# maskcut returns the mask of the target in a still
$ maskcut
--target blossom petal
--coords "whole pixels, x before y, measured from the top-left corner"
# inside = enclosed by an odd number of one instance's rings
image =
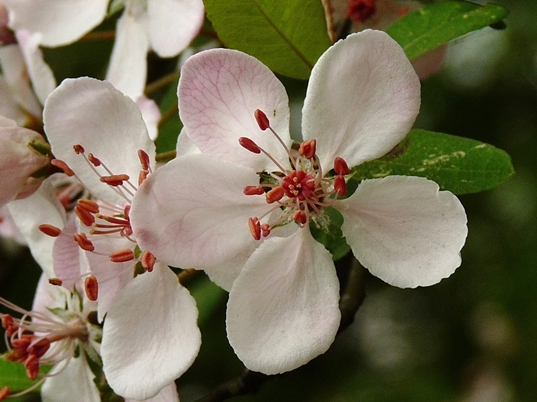
[[[179,112],[188,135],[199,149],[204,153],[261,171],[274,165],[268,158],[261,155],[254,154],[241,147],[238,143],[239,137],[248,137],[284,164],[288,159],[286,151],[270,132],[261,130],[254,117],[255,110],[260,109],[267,115],[273,128],[282,138],[286,144],[290,145],[288,97],[282,84],[268,68],[256,59],[239,51],[226,49],[210,49],[191,56],[184,64],[178,86]]]
[[[373,274],[389,284],[403,288],[432,285],[451,275],[461,263],[460,252],[467,236],[466,215],[463,207],[458,199],[449,191],[440,191],[436,183],[425,178],[402,176],[389,176],[385,178],[363,181],[353,195],[337,204],[344,218],[342,230],[357,259]]]
[[[143,94],[146,81],[147,69],[147,62],[146,58],[149,48],[149,44],[145,29],[144,12],[141,16],[126,9],[118,20],[117,27],[117,32],[107,73],[106,80],[110,82],[119,90],[133,99],[136,99]]]
[[[201,335],[197,326],[198,313],[195,301],[187,290],[179,284],[177,277],[166,265],[157,262],[152,272],[137,276],[119,293],[113,305],[108,312],[103,329],[103,339],[101,347],[104,372],[113,390],[123,397],[141,400],[153,397],[185,372],[190,366],[197,355],[201,342]]]
[[[149,39],[153,50],[161,57],[174,57],[187,47],[199,31],[204,20],[204,8],[202,0],[153,0],[147,2],[148,24]]]
[[[289,237],[276,237],[267,239],[252,255],[231,289],[228,303],[227,318],[228,338],[237,355],[247,368],[267,374],[276,374],[295,369],[326,351],[333,342],[340,323],[339,298],[339,285],[331,255],[323,246],[312,238],[308,228],[298,230]]]
[[[42,34],[42,45],[52,47],[65,45],[75,41],[101,23],[107,12],[108,0],[3,0],[3,4],[9,9],[10,27],[14,30],[24,29]]]
[[[41,394],[43,402],[100,402],[101,400],[99,392],[94,381],[94,375],[86,362],[86,358],[82,356],[80,357],[71,359],[65,369],[58,375],[47,378],[44,383],[41,390]]]
[[[157,258],[170,265],[184,268],[191,267],[200,269],[225,267],[229,261],[246,260],[259,243],[254,240],[248,227],[248,218],[255,216],[260,216],[269,209],[263,196],[244,196],[243,191],[245,186],[259,184],[259,176],[252,169],[216,159],[203,154],[193,154],[176,158],[149,176],[141,186],[134,198],[130,214],[132,228],[140,247],[153,253]]]
[[[304,140],[316,138],[318,154],[321,160],[321,165],[327,170],[331,169],[335,157],[342,157],[351,166],[383,156],[405,137],[412,126],[419,111],[420,101],[420,81],[401,47],[384,32],[367,30],[360,33],[350,35],[329,48],[319,59],[313,69],[308,87],[303,110],[302,126]]]
[[[66,79],[49,97],[45,105],[44,114],[45,129],[54,154],[57,158],[66,162],[93,194],[99,198],[119,204],[125,202],[124,198],[118,195],[108,186],[101,182],[82,155],[77,155],[73,150],[73,145],[80,144],[84,147],[87,155],[91,153],[98,158],[115,174],[127,174],[135,185],[141,168],[137,150],[143,149],[149,154],[150,160],[154,162],[155,147],[149,136],[139,110],[135,103],[107,82],[84,77],[76,79]],[[107,175],[102,169],[101,174]]]
[[[198,154],[202,152],[195,145],[187,134],[183,128],[180,133],[177,140],[176,149],[176,157],[182,156],[188,154]]]
[[[174,382],[173,382],[167,386],[160,391],[157,395],[151,398],[139,402],[179,402],[179,397],[176,386]],[[124,402],[138,402],[138,400],[131,399],[127,398]]]

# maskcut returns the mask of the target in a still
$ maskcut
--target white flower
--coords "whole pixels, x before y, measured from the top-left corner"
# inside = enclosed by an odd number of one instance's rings
[[[407,135],[419,110],[420,98],[419,80],[403,51],[387,34],[377,31],[363,31],[338,42],[324,53],[313,68],[303,110],[303,140],[299,150],[290,147],[288,99],[283,86],[267,68],[254,58],[237,51],[221,49],[202,52],[191,57],[184,65],[178,90],[180,114],[186,133],[202,154],[181,156],[158,170],[142,184],[132,205],[131,219],[138,244],[170,265],[205,269],[214,281],[230,291],[227,313],[227,329],[230,342],[238,356],[248,368],[268,374],[279,373],[294,369],[327,350],[333,341],[339,325],[339,286],[330,253],[310,235],[308,220],[323,226],[326,222],[325,207],[338,208],[344,219],[342,230],[355,255],[370,272],[395,286],[410,287],[431,285],[450,275],[460,264],[460,251],[467,235],[466,216],[463,207],[453,194],[439,190],[438,185],[424,178],[399,176],[364,181],[349,198],[341,199],[346,187],[347,168],[384,155]]]
[[[54,154],[60,160],[52,161],[69,174],[74,174],[95,198],[78,200],[75,210],[78,222],[67,222],[62,229],[46,228],[42,230],[56,236],[54,269],[60,278],[74,282],[87,265],[92,275],[86,285],[87,293],[97,300],[100,320],[106,314],[103,330],[102,355],[104,372],[113,390],[122,397],[140,400],[151,398],[166,388],[190,366],[198,352],[201,340],[197,322],[197,311],[194,299],[179,283],[175,274],[162,263],[155,262],[151,255],[139,252],[129,219],[130,205],[137,193],[137,187],[154,168],[155,147],[151,140],[136,104],[108,83],[88,78],[64,81],[48,98],[44,110],[45,129]],[[133,278],[136,264],[139,260],[148,271]]]

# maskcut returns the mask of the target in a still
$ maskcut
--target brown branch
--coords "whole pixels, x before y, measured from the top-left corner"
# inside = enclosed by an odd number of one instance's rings
[[[353,323],[355,314],[365,299],[365,287],[366,271],[354,257],[341,296],[339,304],[341,315],[341,322],[338,330],[338,334],[342,332]],[[271,378],[275,378],[286,374],[273,375],[271,376],[245,369],[239,377],[228,381],[220,385],[208,394],[195,402],[222,402],[234,396],[256,393],[267,380]]]

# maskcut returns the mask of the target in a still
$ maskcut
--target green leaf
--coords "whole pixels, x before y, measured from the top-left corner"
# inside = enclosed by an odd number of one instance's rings
[[[514,173],[510,157],[506,152],[491,145],[470,139],[439,133],[416,129],[411,131],[405,140],[401,143],[385,157],[359,165],[353,169],[353,175],[349,183],[350,189],[363,179],[384,177],[390,175],[401,175],[425,177],[438,183],[442,189],[458,194],[473,193],[493,188],[509,179]]]
[[[493,4],[489,4],[482,6],[474,3],[454,1],[429,4],[406,15],[398,20],[387,29],[387,33],[401,45],[411,61],[421,55],[465,34],[499,22],[509,14],[508,10],[501,6]]]
[[[29,388],[37,382],[33,381],[28,378],[25,371],[24,365],[21,363],[9,361],[4,359],[3,356],[0,356],[0,389],[8,385],[12,393],[20,392]]]
[[[159,129],[159,133],[155,142],[157,149],[157,153],[162,153],[175,150],[178,136],[183,126],[179,118],[177,100],[177,88],[178,78],[173,83],[169,85],[161,101],[159,106],[162,116],[162,120]]]
[[[345,256],[350,251],[350,247],[346,242],[346,240],[341,231],[341,226],[343,223],[343,217],[340,212],[334,208],[330,207],[325,210],[326,216],[329,220],[326,225],[319,225],[318,223],[310,221],[310,229],[313,237],[327,248],[331,252],[333,260],[336,261]]]
[[[324,10],[320,0],[205,0],[204,3],[208,17],[222,42],[228,47],[238,49],[255,57],[264,63],[275,72],[295,78],[304,79],[309,78],[312,67],[321,55],[331,44],[328,35]]]

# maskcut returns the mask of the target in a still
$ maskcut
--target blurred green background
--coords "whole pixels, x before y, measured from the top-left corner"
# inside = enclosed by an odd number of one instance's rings
[[[495,1],[510,9],[506,30],[499,31],[487,28],[452,42],[443,71],[422,83],[422,109],[416,127],[477,139],[504,149],[511,155],[517,175],[495,190],[460,197],[467,210],[469,222],[469,236],[463,252],[463,263],[453,276],[430,288],[400,290],[368,276],[366,288],[367,295],[353,325],[338,337],[330,350],[306,366],[288,374],[268,380],[256,394],[229,399],[236,402],[265,401],[393,402],[408,401],[484,402],[537,401],[537,359],[537,2],[532,0]],[[196,295],[201,309],[200,321],[203,343],[200,355],[190,370],[178,381],[182,402],[194,401],[222,382],[237,377],[242,371],[241,363],[234,356],[225,336],[225,293],[209,283],[202,275],[188,284]],[[0,295],[27,308],[31,307],[32,291],[40,273],[26,250],[4,246],[0,250]],[[111,44],[87,42],[62,49],[48,50],[45,55],[59,78],[85,74],[101,77]],[[285,81],[298,97],[304,89],[304,83]],[[169,62],[152,64],[152,71],[171,68]]]

